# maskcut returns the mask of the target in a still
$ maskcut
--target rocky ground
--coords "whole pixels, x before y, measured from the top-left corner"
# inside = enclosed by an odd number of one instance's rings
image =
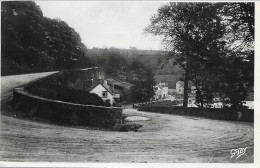
[[[154,162],[171,162],[192,163],[204,162],[208,163],[239,162],[254,162],[254,130],[253,123],[221,121],[201,118],[143,112],[132,109],[124,109],[123,114],[130,116],[139,116],[149,118],[149,120],[129,121],[129,122],[142,125],[138,132],[119,132],[94,129],[86,127],[71,127],[52,124],[45,121],[34,121],[22,117],[19,112],[5,104],[12,98],[12,90],[15,86],[22,85],[36,79],[51,74],[49,73],[42,73],[38,74],[31,74],[1,77],[2,90],[1,95],[1,113],[0,144],[0,161],[44,161],[67,162],[135,162],[139,163]],[[247,147],[245,154],[238,158],[230,158],[230,150]]]

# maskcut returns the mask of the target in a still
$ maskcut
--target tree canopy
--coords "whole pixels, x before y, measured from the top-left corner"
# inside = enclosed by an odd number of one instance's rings
[[[88,51],[87,55],[91,58],[92,63],[93,63],[97,66],[102,66],[107,75],[108,76],[112,76],[116,79],[126,82],[128,82],[131,86],[128,91],[124,92],[121,96],[127,101],[141,102],[150,100],[153,96],[154,74],[151,69],[144,65],[144,63],[140,61],[137,57],[132,57],[128,58],[128,53],[123,52],[120,50],[115,48],[111,48],[107,49],[107,48],[102,49],[96,48]]]
[[[245,98],[247,94],[248,89],[252,83],[252,64],[253,60],[254,30],[254,3],[176,3],[171,2],[158,8],[158,13],[151,18],[151,23],[144,31],[163,37],[163,42],[167,50],[171,51],[165,62],[174,58],[176,63],[183,69],[184,89],[184,97],[183,106],[187,107],[188,93],[188,82],[191,81],[195,84],[197,92],[197,100],[203,108],[204,102],[208,102],[212,100],[215,93],[223,95],[223,90],[227,99],[228,97],[232,105],[237,108]],[[239,101],[235,101],[238,95]],[[224,91],[229,89],[228,93]],[[251,76],[251,82],[249,76]]]
[[[1,3],[1,25],[2,42],[1,40],[2,48],[2,75],[29,72],[46,71],[68,69],[79,67],[89,66],[90,64],[89,60],[85,56],[84,51],[86,48],[82,42],[79,34],[65,22],[58,19],[51,19],[44,17],[40,7],[35,2],[27,1],[6,1]]]

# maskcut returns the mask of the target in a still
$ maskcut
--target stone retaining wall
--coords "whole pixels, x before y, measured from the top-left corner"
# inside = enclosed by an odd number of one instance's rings
[[[241,121],[254,122],[254,110],[250,109],[238,111],[238,110],[229,109],[209,108],[201,108],[189,107],[189,108],[174,106],[170,107],[162,106],[143,106],[138,108],[138,110],[143,111],[161,113],[169,114],[173,114],[189,116],[193,116],[209,118],[213,119],[224,120],[237,121]]]
[[[19,109],[31,117],[40,117],[57,122],[60,122],[73,125],[82,125],[99,127],[108,128],[113,128],[117,124],[122,122],[122,108],[114,107],[108,107],[88,105],[78,104],[60,101],[54,100],[49,99],[29,94],[28,92],[24,91],[24,88],[16,88],[13,92],[13,103],[15,108]]]
[[[30,83],[25,86],[25,90],[30,90],[30,88],[35,86],[47,88],[52,85],[61,86],[84,91],[89,91],[89,88],[94,85],[98,84],[99,81],[104,79],[104,73],[102,69],[97,67],[91,67],[93,68],[80,69],[61,71],[38,80]]]

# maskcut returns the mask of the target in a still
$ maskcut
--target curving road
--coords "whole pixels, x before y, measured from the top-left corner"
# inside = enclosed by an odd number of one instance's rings
[[[0,161],[39,161],[72,162],[171,162],[180,162],[184,163],[211,162],[253,162],[254,150],[254,130],[253,123],[220,121],[201,118],[143,112],[138,111],[131,109],[125,109],[124,114],[128,115],[148,117],[150,121],[136,121],[134,122],[143,125],[139,132],[114,132],[81,127],[70,127],[51,124],[45,121],[34,121],[24,118],[19,112],[14,110],[6,105],[6,101],[10,100],[13,88],[18,85],[22,85],[36,79],[51,74],[49,73],[42,73],[38,74],[33,74],[10,76],[2,77],[1,110],[0,147]],[[230,150],[242,147],[247,147],[245,154],[238,158],[230,158]]]

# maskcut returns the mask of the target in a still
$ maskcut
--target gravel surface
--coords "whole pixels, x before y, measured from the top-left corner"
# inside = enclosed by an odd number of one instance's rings
[[[6,102],[11,99],[12,90],[15,86],[22,85],[36,79],[51,74],[49,73],[43,73],[39,74],[33,74],[10,76],[2,77],[1,110],[0,147],[0,161],[44,161],[67,162],[135,162],[139,163],[154,162],[167,162],[196,163],[201,162],[205,163],[240,162],[246,163],[253,162],[254,150],[254,130],[253,123],[224,121],[182,116],[142,112],[131,109],[124,109],[123,114],[130,116],[138,116],[150,118],[146,121],[135,121],[129,122],[143,125],[138,132],[116,132],[93,129],[86,127],[71,127],[51,124],[44,121],[39,122],[23,118],[18,111],[6,106]],[[230,150],[242,147],[247,147],[245,154],[238,159],[230,158]]]

